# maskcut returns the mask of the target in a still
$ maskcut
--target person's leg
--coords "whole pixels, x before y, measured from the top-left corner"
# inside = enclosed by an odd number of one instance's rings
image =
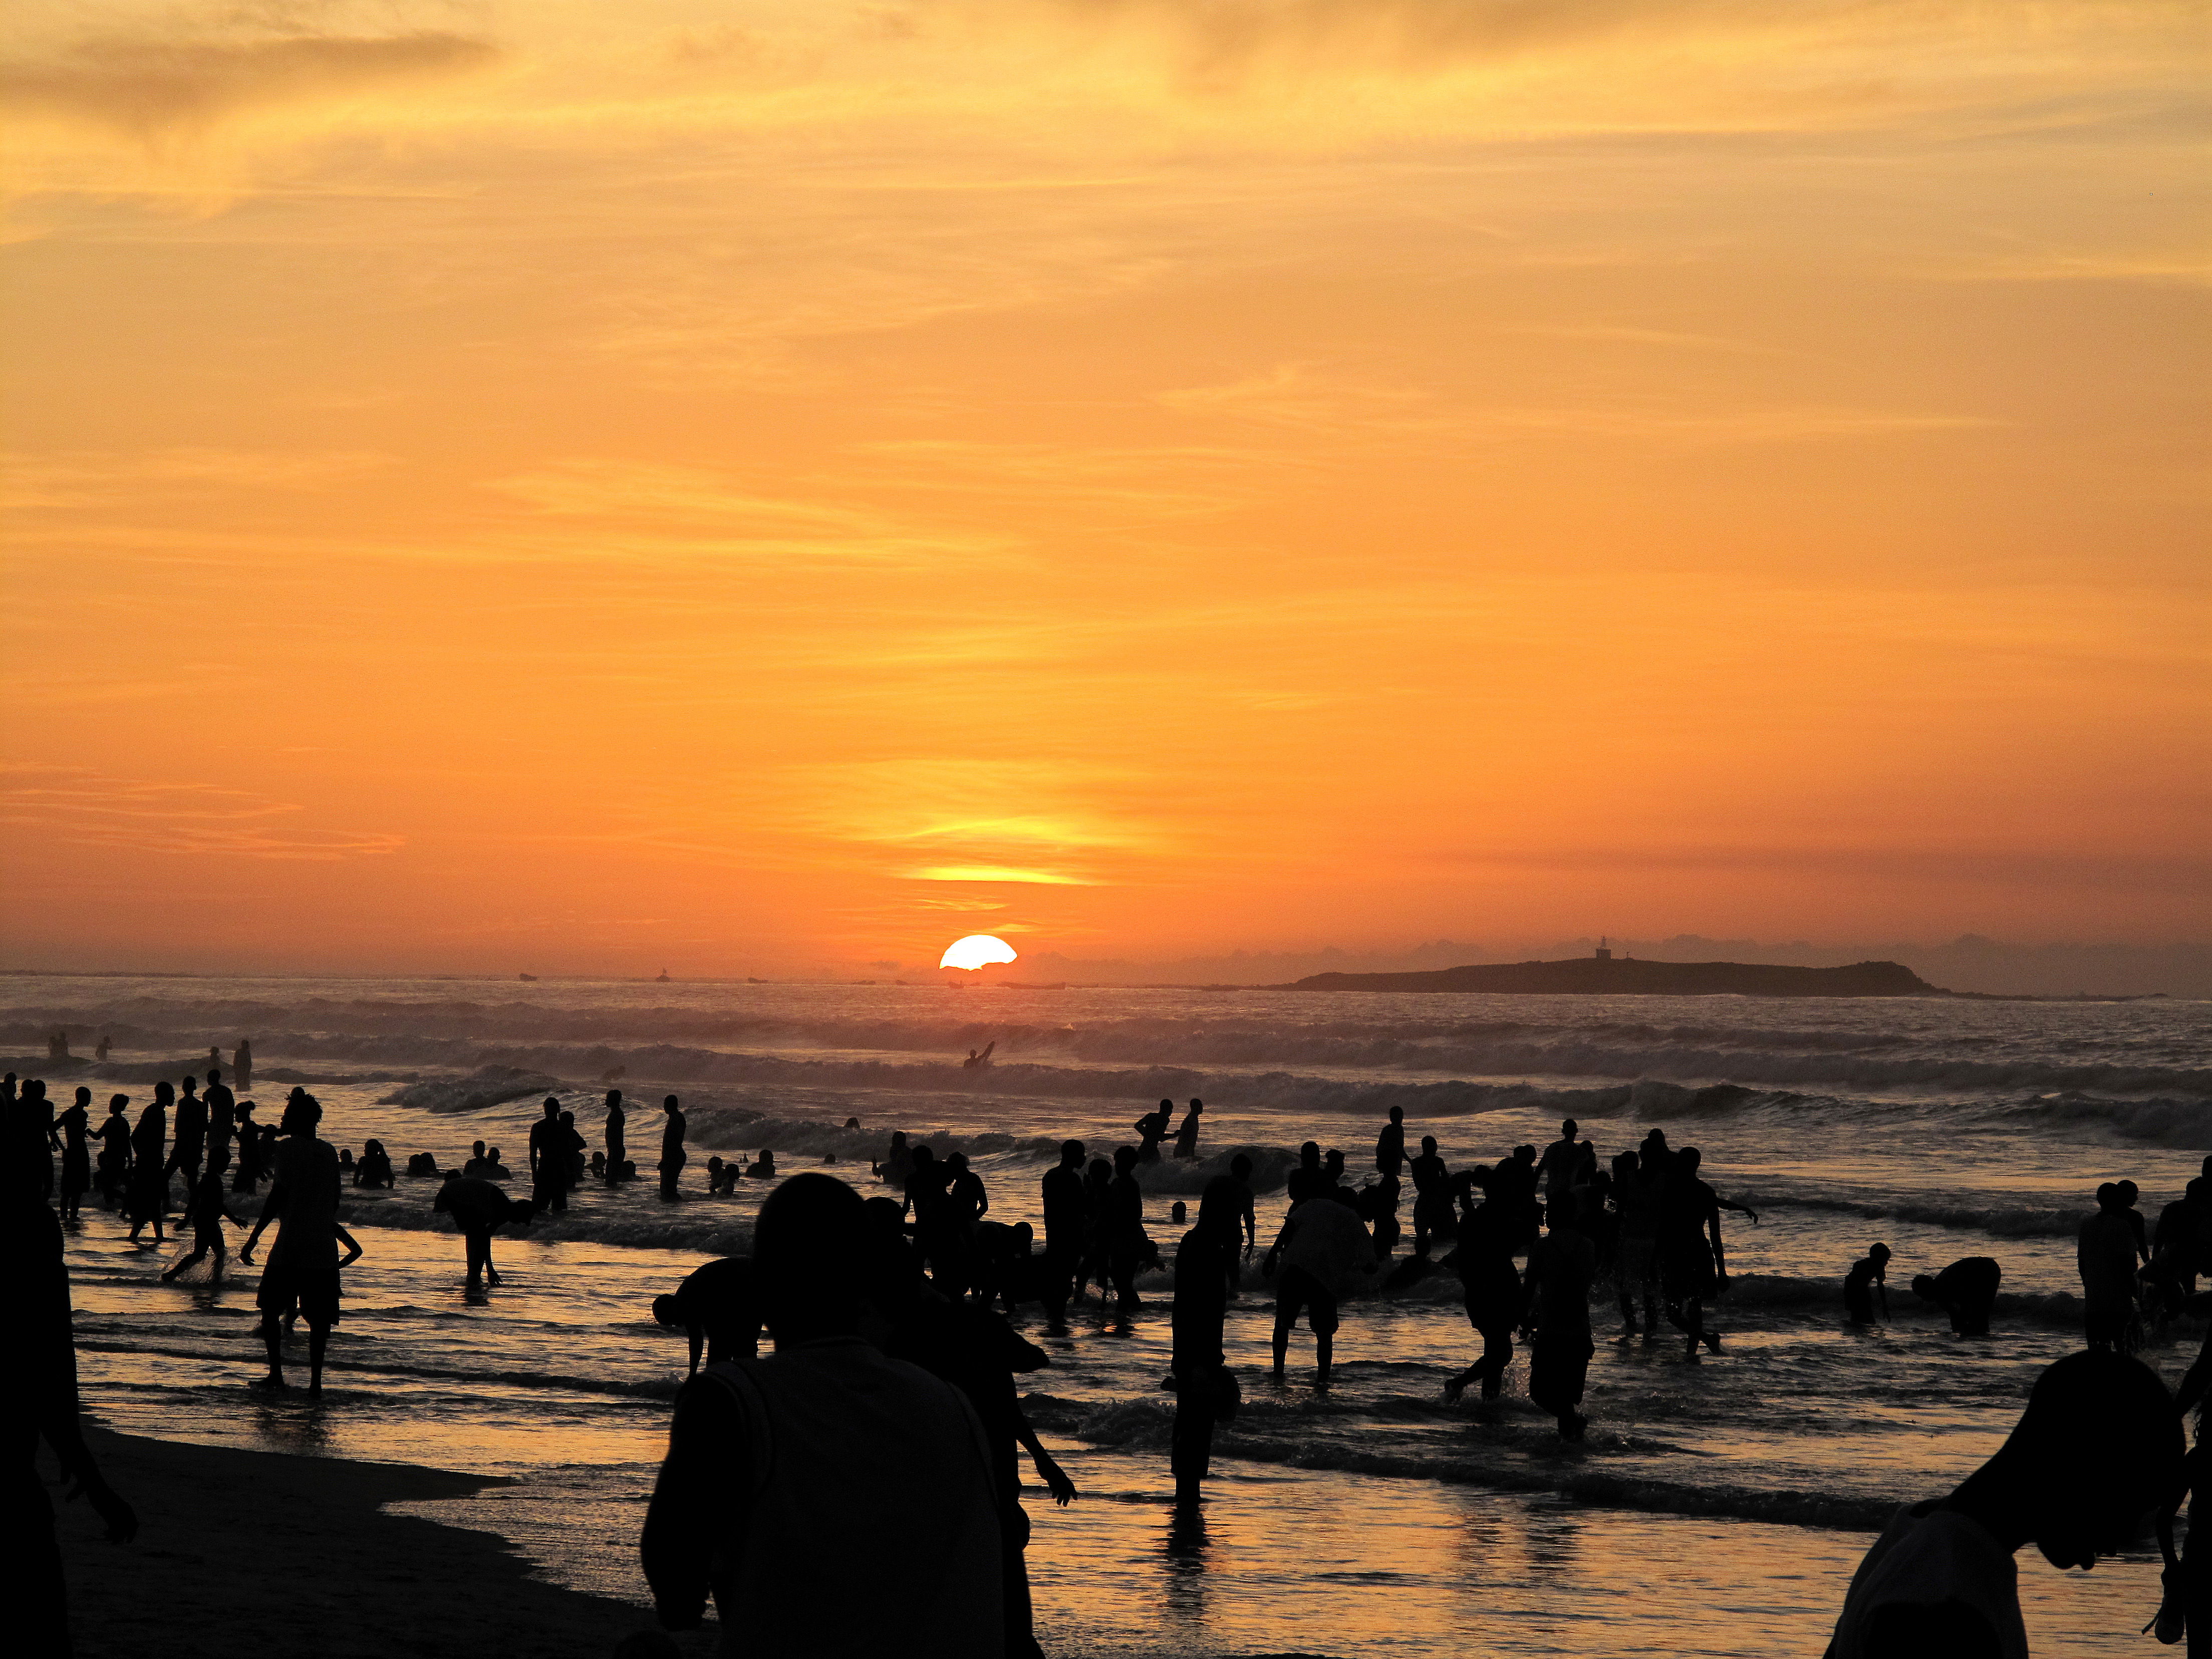
[[[1175,1482],[1176,1503],[1182,1504],[1200,1501],[1202,1482],[1208,1471],[1216,1410],[1217,1374],[1210,1366],[1179,1375],[1171,1440],[1171,1470]]]
[[[326,1346],[331,1326],[321,1320],[310,1321],[309,1348],[311,1378],[308,1396],[311,1400],[320,1399],[322,1386],[322,1374]]]
[[[466,1267],[466,1285],[471,1289],[479,1285],[488,1255],[488,1238],[476,1229],[466,1229],[463,1232]]]
[[[283,1328],[277,1312],[273,1310],[264,1310],[260,1330],[267,1353],[269,1370],[267,1376],[258,1381],[253,1386],[271,1389],[282,1389],[287,1386],[283,1376],[282,1352]]]
[[[1334,1340],[1340,1322],[1334,1299],[1317,1282],[1310,1304],[1309,1324],[1316,1334],[1317,1358],[1317,1382],[1325,1387],[1331,1380]]]
[[[1275,1375],[1279,1378],[1285,1371],[1290,1336],[1298,1315],[1299,1303],[1294,1286],[1286,1282],[1279,1286],[1272,1339],[1273,1369]]]
[[[1007,1659],[1043,1659],[1035,1636],[1032,1600],[1024,1553],[1031,1533],[1029,1520],[1018,1499],[1010,1496],[1003,1506],[1000,1526],[1005,1649]]]
[[[173,1264],[161,1273],[161,1278],[163,1282],[172,1281],[195,1265],[206,1255],[208,1246],[199,1243],[193,1250]]]

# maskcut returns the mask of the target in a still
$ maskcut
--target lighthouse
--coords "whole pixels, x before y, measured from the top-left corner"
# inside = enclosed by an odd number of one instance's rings
[[[1613,960],[1613,954],[1605,939],[1602,935],[1601,942],[1595,953],[1595,959],[1601,962],[1609,962]]]

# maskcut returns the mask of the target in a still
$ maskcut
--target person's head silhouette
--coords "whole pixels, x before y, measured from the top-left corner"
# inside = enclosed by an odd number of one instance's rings
[[[1062,1142],[1060,1150],[1060,1163],[1061,1167],[1073,1170],[1080,1167],[1085,1154],[1085,1146],[1084,1141],[1071,1139]]]
[[[856,1191],[836,1177],[805,1171],[781,1183],[762,1206],[755,1232],[754,1271],[764,1316],[779,1349],[823,1337],[849,1334],[856,1327],[863,1277],[863,1200]]]
[[[2025,1411],[2001,1449],[1946,1501],[1948,1507],[1966,1510],[2010,1549],[2031,1541],[2053,1566],[2090,1568],[2099,1557],[2128,1547],[2155,1510],[2178,1495],[2185,1448],[2182,1423],[2163,1381],[2139,1360],[2114,1352],[2084,1352],[2059,1360],[2037,1379]]]
[[[543,1117],[549,1121],[557,1121],[560,1109],[557,1098],[549,1096],[543,1101],[542,1112]]]

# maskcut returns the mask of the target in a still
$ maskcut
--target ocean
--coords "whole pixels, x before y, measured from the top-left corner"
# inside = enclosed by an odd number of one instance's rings
[[[419,1512],[507,1536],[556,1581],[644,1603],[634,1546],[685,1353],[648,1306],[702,1260],[744,1249],[763,1182],[708,1198],[704,1159],[773,1149],[782,1172],[822,1168],[869,1190],[891,1130],[969,1153],[1000,1218],[1039,1221],[1038,1179],[1066,1135],[1109,1152],[1158,1099],[1206,1101],[1200,1160],[1147,1168],[1147,1228],[1171,1251],[1170,1202],[1195,1196],[1240,1147],[1259,1164],[1262,1247],[1282,1212],[1282,1172],[1302,1139],[1343,1148],[1356,1178],[1392,1105],[1456,1168],[1552,1139],[1570,1115],[1607,1158],[1656,1127],[1703,1150],[1706,1179],[1760,1217],[1725,1216],[1731,1291],[1717,1305],[1718,1356],[1607,1343],[1618,1319],[1602,1295],[1583,1445],[1564,1447],[1526,1398],[1522,1355],[1498,1406],[1444,1403],[1441,1385],[1480,1351],[1447,1279],[1346,1304],[1334,1387],[1317,1392],[1303,1329],[1282,1386],[1267,1378],[1270,1301],[1254,1268],[1227,1326],[1247,1404],[1218,1446],[1203,1521],[1178,1524],[1169,1509],[1166,1278],[1139,1279],[1147,1306],[1121,1332],[1085,1303],[1061,1338],[1019,1316],[1053,1364],[1023,1380],[1029,1413],[1083,1492],[1068,1510],[1030,1493],[1040,1635],[1054,1654],[1820,1654],[1852,1566],[1890,1507],[1943,1492],[1998,1444],[2040,1368],[2080,1346],[2072,1234],[2100,1181],[2133,1178],[2153,1218],[2212,1151],[2212,1003],[1545,997],[1201,989],[11,975],[0,981],[0,1054],[64,1103],[76,1083],[133,1101],[250,1036],[263,1119],[296,1083],[323,1102],[325,1138],[456,1164],[481,1138],[522,1165],[527,1124],[556,1093],[596,1147],[605,1089],[624,1090],[642,1183],[579,1191],[567,1212],[495,1245],[502,1285],[466,1300],[460,1242],[429,1208],[437,1182],[402,1176],[392,1194],[348,1189],[343,1215],[366,1249],[349,1272],[325,1406],[257,1396],[252,1268],[165,1287],[156,1275],[179,1247],[134,1251],[117,1218],[90,1203],[68,1244],[86,1406],[125,1432],[496,1474],[514,1482]],[[2152,1553],[2060,1576],[2027,1551],[2021,1567],[2036,1650],[2103,1652],[2131,1639],[2158,1603]],[[1905,1288],[1914,1273],[1986,1254],[2005,1273],[1991,1337],[1961,1340]],[[1890,1325],[1854,1332],[1843,1323],[1842,1274],[1877,1238],[1891,1245]],[[693,1160],[680,1203],[662,1201],[649,1178],[664,1093],[683,1097]],[[2143,1356],[2177,1380],[2204,1334],[2186,1322]],[[43,1057],[59,1025],[77,1059]],[[988,1070],[959,1061],[994,1042]]]

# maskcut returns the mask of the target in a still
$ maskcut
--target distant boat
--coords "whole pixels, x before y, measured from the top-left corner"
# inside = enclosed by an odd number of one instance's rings
[[[520,973],[518,977],[522,982],[537,982],[538,976],[526,973]]]
[[[658,976],[656,982],[662,983],[670,982],[670,975],[665,967]]]

